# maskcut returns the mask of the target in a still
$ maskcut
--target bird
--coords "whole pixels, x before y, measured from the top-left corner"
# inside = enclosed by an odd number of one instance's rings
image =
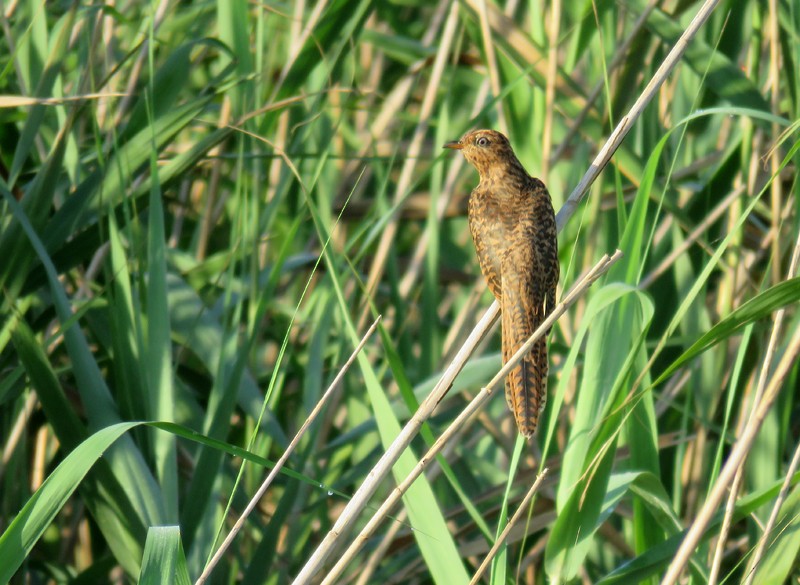
[[[459,150],[479,174],[479,183],[471,192],[468,205],[468,221],[482,273],[501,310],[502,357],[504,365],[547,317],[554,308],[560,271],[555,215],[550,195],[543,181],[528,174],[515,154],[506,136],[494,130],[482,129],[466,133],[460,140],[445,143],[444,148]],[[506,401],[515,418],[518,430],[526,438],[533,436],[546,401],[548,358],[546,341],[543,335],[533,346],[530,352],[506,377],[505,386]]]

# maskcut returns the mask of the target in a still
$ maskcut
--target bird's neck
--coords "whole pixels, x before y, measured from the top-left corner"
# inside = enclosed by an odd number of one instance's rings
[[[480,182],[494,192],[496,196],[502,196],[507,195],[512,196],[523,190],[531,178],[518,160],[516,158],[509,160],[502,164],[495,164],[488,168],[484,169],[480,173]]]

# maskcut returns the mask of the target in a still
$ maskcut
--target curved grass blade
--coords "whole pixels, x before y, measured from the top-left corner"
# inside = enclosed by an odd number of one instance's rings
[[[654,382],[653,386],[660,384],[684,364],[720,342],[737,333],[744,327],[751,323],[767,317],[777,310],[800,300],[800,276],[780,283],[750,299],[719,322],[697,340],[666,369]]]

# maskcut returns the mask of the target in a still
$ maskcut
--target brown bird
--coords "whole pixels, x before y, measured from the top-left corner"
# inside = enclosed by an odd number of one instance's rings
[[[482,272],[501,309],[503,363],[508,361],[553,309],[560,269],[557,251],[557,236],[555,216],[550,196],[543,182],[529,175],[522,166],[504,135],[492,130],[478,130],[466,134],[458,141],[445,143],[445,148],[460,150],[480,174],[480,181],[471,194],[468,207],[469,224]],[[548,363],[546,340],[543,336],[533,346],[530,353],[508,374],[505,387],[507,404],[514,414],[519,432],[527,438],[535,433],[540,413],[545,406]]]

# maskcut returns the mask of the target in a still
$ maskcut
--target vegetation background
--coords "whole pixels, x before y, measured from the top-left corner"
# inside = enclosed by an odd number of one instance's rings
[[[465,208],[476,173],[440,146],[471,128],[492,127],[506,132],[524,165],[548,184],[557,211],[702,4],[699,0],[416,1],[327,0],[284,2],[84,2],[21,0],[1,4],[0,99],[0,430],[2,434],[0,583],[188,582],[198,577],[224,535],[379,313],[379,327],[210,576],[209,583],[287,583],[294,577],[491,303],[468,236]],[[625,256],[561,318],[551,333],[550,399],[537,436],[530,446],[518,439],[503,399],[495,396],[449,446],[340,578],[341,583],[461,583],[469,580],[543,466],[549,472],[483,582],[655,583],[664,573],[714,488],[726,489],[723,465],[737,444],[748,454],[729,500],[715,506],[682,580],[692,583],[799,581],[798,370],[798,113],[800,109],[800,6],[793,0],[722,0],[559,236],[563,291],[605,254],[621,248]],[[497,332],[486,338],[395,470],[397,480],[501,366]],[[395,485],[384,480],[359,526]],[[744,444],[749,420],[761,430]]]

